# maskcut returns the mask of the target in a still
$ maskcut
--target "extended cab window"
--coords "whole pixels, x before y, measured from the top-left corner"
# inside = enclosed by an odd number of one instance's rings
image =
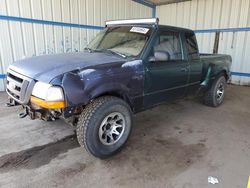
[[[192,59],[198,59],[199,57],[199,53],[197,43],[196,38],[194,33],[186,33],[185,35],[186,41],[186,45],[188,53],[189,58]]]
[[[160,34],[159,34],[158,38],[154,47],[154,51],[163,51],[165,52],[169,55],[170,59],[168,60],[182,60],[182,49],[181,47],[179,34],[174,32],[165,32]]]

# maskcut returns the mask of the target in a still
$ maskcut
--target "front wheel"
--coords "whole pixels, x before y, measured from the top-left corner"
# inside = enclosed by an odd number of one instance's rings
[[[96,99],[86,106],[81,115],[78,122],[77,127],[77,136],[79,144],[84,147],[87,151],[96,157],[101,158],[106,158],[116,153],[120,150],[127,140],[129,136],[131,130],[132,124],[131,112],[130,108],[127,103],[120,99],[116,97],[109,96],[105,96]]]
[[[204,97],[204,103],[209,106],[216,107],[222,104],[224,100],[225,95],[226,81],[225,76],[223,75],[220,76],[216,78],[218,79],[215,79],[211,87],[206,93]]]

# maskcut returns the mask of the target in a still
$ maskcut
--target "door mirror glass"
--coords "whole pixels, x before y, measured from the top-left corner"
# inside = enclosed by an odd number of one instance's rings
[[[168,61],[170,60],[170,54],[168,52],[164,51],[155,51],[154,54],[154,56],[150,57],[149,60],[151,62]]]

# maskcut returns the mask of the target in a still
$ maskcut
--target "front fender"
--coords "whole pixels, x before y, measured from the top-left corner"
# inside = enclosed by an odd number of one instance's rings
[[[130,101],[130,98],[134,98],[138,96],[143,94],[143,70],[141,62],[140,63],[130,62],[121,64],[117,64],[113,66],[101,67],[96,67],[78,71],[66,73],[59,78],[53,80],[54,84],[59,85],[63,88],[66,101],[66,107],[71,108],[77,106],[83,106],[89,103],[93,99],[104,94],[112,94],[114,93],[124,97]]]

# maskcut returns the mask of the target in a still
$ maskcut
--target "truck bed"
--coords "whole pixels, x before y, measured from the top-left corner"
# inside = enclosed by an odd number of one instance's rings
[[[232,60],[230,55],[218,54],[212,54],[202,53],[201,55],[200,53],[200,58],[201,62],[203,65],[202,75],[202,79],[205,79],[207,72],[207,71],[211,66],[212,70],[211,76],[214,77],[217,73],[218,72],[223,68],[227,69],[227,67],[230,67],[232,63]]]
[[[227,63],[231,64],[231,57],[230,55],[220,54],[213,54],[201,53],[200,56],[201,61],[204,63],[211,63],[215,64],[220,63]]]
[[[229,55],[221,54],[212,54],[204,53],[200,53],[200,58],[203,59],[210,59],[212,58],[215,59],[213,58],[217,59],[218,58],[219,59],[224,58],[222,59],[226,58],[227,60],[228,56],[230,59],[230,56]]]

